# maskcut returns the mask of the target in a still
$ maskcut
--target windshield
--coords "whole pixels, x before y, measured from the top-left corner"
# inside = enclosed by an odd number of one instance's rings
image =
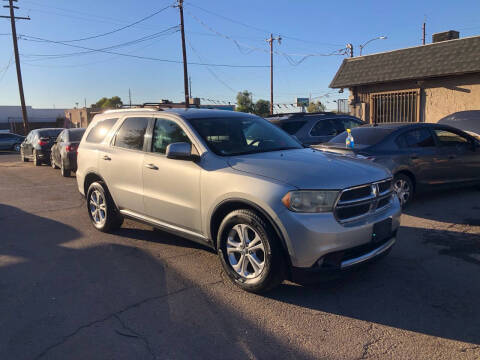
[[[85,129],[74,129],[76,130],[71,130],[69,133],[69,141],[74,142],[80,142],[85,131]]]
[[[228,156],[290,149],[301,149],[302,147],[297,141],[286,133],[264,119],[254,117],[246,116],[244,117],[206,118],[189,120],[192,125],[209,146],[212,151],[221,156]]]
[[[383,140],[386,136],[397,129],[394,128],[367,127],[366,127],[359,127],[351,129],[351,133],[354,139],[355,144],[362,145],[366,145],[370,146],[378,143]],[[329,143],[339,143],[344,144],[348,133],[347,132],[343,132],[330,140]]]

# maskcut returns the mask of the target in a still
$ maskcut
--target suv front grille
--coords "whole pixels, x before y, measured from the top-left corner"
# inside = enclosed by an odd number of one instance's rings
[[[382,181],[346,189],[341,192],[334,211],[336,217],[339,222],[344,223],[356,220],[373,213],[383,210],[391,205],[391,200],[393,195],[392,186],[392,179],[387,179]]]

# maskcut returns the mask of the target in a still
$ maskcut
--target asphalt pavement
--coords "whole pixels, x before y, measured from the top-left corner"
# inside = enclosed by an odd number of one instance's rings
[[[227,280],[215,253],[197,244],[131,221],[126,221],[121,229],[112,234],[102,234],[91,227],[84,200],[77,191],[75,178],[61,178],[59,171],[46,166],[34,167],[32,163],[21,163],[17,154],[0,152],[0,359],[347,359],[480,359],[480,191],[475,189],[457,190],[419,196],[403,215],[397,243],[390,255],[380,261],[340,279],[306,287],[287,282],[266,295],[260,296],[241,291]]]

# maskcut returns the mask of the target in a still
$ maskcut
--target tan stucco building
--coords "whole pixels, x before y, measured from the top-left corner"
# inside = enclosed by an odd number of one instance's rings
[[[370,123],[397,122],[436,122],[456,114],[480,110],[480,36],[458,39],[458,32],[452,31],[435,35],[433,43],[425,45],[382,53],[345,59],[329,87],[336,88],[348,88],[350,92],[349,100],[351,113]]]

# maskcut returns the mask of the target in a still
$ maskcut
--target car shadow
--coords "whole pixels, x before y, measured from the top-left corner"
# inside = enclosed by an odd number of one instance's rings
[[[467,187],[465,188],[458,188],[418,194],[408,206],[403,210],[403,214],[431,220],[454,224],[459,224],[476,226],[480,226],[480,190],[474,187]]]
[[[235,307],[211,297],[215,286],[223,286],[223,282],[218,280],[200,284],[184,275],[151,253],[136,246],[134,241],[109,242],[111,235],[89,230],[84,233],[61,222],[29,213],[15,207],[0,204],[0,227],[2,231],[0,246],[0,359],[55,358],[110,359],[173,358],[177,359],[210,358],[244,359],[249,358],[276,358],[279,353],[285,358],[306,359],[311,357],[300,349],[292,348],[285,342],[246,318]],[[136,230],[137,238],[153,241],[153,235]],[[135,233],[124,230],[120,232],[126,237]]]
[[[398,241],[390,255],[376,262],[348,273],[336,280],[332,280],[301,288],[295,285],[286,283],[271,292],[268,296],[279,301],[315,310],[438,337],[480,344],[480,328],[477,319],[480,319],[480,308],[477,304],[480,297],[480,284],[477,280],[477,275],[480,270],[480,234],[463,234],[459,232],[402,227],[399,232]],[[422,240],[419,245],[418,238]]]

